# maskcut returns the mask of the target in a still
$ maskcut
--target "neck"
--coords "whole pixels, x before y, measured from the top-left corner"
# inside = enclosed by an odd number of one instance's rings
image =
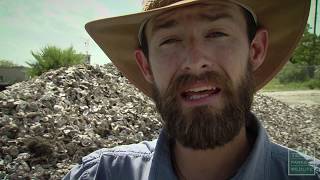
[[[204,180],[209,179],[225,179],[229,178],[234,175],[237,170],[246,159],[250,151],[250,145],[246,135],[245,126],[240,131],[240,132],[232,141],[221,147],[217,147],[213,149],[203,150],[195,150],[185,147],[176,141],[173,147],[175,160],[176,163],[179,179],[186,179],[191,180],[196,179],[200,179]]]

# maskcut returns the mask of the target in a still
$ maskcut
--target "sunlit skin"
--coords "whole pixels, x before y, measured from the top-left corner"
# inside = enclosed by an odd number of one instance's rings
[[[136,61],[146,80],[156,86],[160,92],[164,92],[168,86],[171,79],[186,73],[198,75],[208,71],[214,71],[222,73],[228,76],[233,86],[237,87],[247,68],[247,63],[251,64],[254,71],[262,64],[266,54],[268,41],[268,34],[266,29],[260,28],[257,32],[252,43],[248,39],[245,18],[239,6],[225,1],[218,1],[208,5],[197,5],[178,9],[168,12],[150,20],[147,25],[146,30],[149,52],[148,58],[139,48],[135,52]],[[182,146],[179,142],[175,145],[174,150],[179,168],[184,177],[188,177],[188,179],[224,179],[230,177],[239,168],[246,158],[250,150],[250,146],[247,139],[245,128],[243,127],[238,135],[230,142],[224,146],[219,148],[204,150],[193,150]],[[187,109],[202,105],[209,105],[214,110],[220,110],[224,105],[224,97],[220,93],[213,97],[206,98],[196,103],[190,103],[180,98],[182,109]],[[191,88],[207,86],[219,87],[219,84],[209,84],[206,82],[198,82],[182,89],[181,91]]]

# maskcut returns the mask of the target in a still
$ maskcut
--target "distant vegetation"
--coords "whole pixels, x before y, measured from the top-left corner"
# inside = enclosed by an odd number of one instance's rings
[[[13,67],[20,66],[16,64],[11,61],[3,59],[0,59],[0,67]]]
[[[320,89],[320,38],[318,35],[310,33],[309,30],[310,26],[307,26],[304,32],[303,36],[290,61],[282,70],[276,77],[276,78],[269,83],[263,90],[282,90],[305,89]]]
[[[72,48],[74,47],[70,47],[66,49],[62,49],[55,46],[47,46],[43,48],[38,52],[31,51],[31,53],[35,60],[34,62],[26,62],[30,67],[29,71],[28,69],[28,73],[31,77],[40,75],[43,73],[53,69],[57,69],[61,67],[68,67],[74,65],[83,63],[85,59],[85,55],[80,53],[78,53]]]

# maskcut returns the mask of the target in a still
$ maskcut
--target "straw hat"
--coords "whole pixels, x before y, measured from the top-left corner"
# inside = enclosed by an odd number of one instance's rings
[[[256,92],[268,82],[279,72],[291,56],[296,46],[302,35],[306,25],[309,13],[310,5],[310,0],[232,0],[255,14],[259,25],[267,29],[269,33],[269,42],[268,53],[264,62],[254,73],[255,87]],[[87,31],[94,40],[100,47],[114,64],[130,82],[147,95],[151,97],[152,93],[152,86],[144,78],[135,60],[134,54],[134,50],[139,47],[138,35],[141,24],[147,19],[160,14],[168,10],[202,2],[206,0],[144,0],[144,12],[122,16],[103,19],[94,21],[87,23],[85,27]]]

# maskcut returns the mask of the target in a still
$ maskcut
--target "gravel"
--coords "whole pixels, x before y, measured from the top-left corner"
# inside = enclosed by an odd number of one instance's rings
[[[122,144],[129,144],[156,138],[161,128],[161,120],[155,109],[153,102],[130,84],[112,64],[101,66],[80,65],[48,72],[38,77],[25,82],[17,83],[0,93],[0,179],[60,179],[84,156],[95,150],[106,147],[112,147]],[[313,156],[320,157],[320,105],[291,107],[286,104],[267,96],[256,94],[252,110],[263,123],[274,142],[296,149],[301,149]]]

